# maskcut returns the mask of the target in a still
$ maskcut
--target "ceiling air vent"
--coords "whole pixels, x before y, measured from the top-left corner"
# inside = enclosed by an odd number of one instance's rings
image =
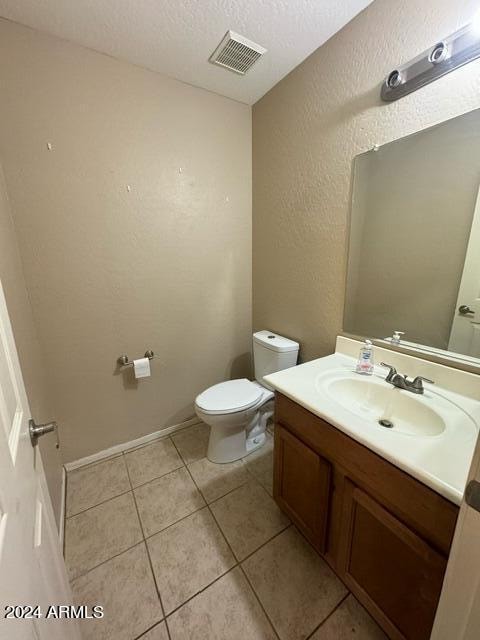
[[[232,31],[228,31],[218,46],[209,59],[213,63],[222,66],[235,72],[244,75],[253,65],[267,50],[261,46]]]

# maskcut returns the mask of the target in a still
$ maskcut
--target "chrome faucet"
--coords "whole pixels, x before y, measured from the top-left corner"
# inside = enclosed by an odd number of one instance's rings
[[[434,384],[434,381],[421,376],[417,376],[412,380],[408,380],[407,376],[399,373],[397,371],[393,366],[382,362],[380,365],[386,367],[390,370],[385,379],[385,381],[391,384],[395,387],[401,389],[417,394],[424,394],[424,389],[423,382]]]

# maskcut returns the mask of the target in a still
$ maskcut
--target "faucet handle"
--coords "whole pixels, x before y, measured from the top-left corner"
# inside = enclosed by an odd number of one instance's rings
[[[396,368],[389,364],[382,362],[381,361],[380,365],[389,369],[389,373],[387,375],[385,379],[389,383],[392,379],[397,373],[397,372]]]
[[[423,388],[423,382],[426,382],[431,384],[435,384],[435,382],[434,381],[422,376],[416,376],[412,382],[411,381],[411,386],[415,388],[419,389]]]
[[[435,382],[431,380],[422,376],[416,376],[413,381],[408,383],[408,389],[415,393],[422,394],[424,393],[424,390],[423,381],[433,384]]]

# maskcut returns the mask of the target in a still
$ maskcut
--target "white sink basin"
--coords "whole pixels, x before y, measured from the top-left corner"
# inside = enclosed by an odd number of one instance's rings
[[[278,391],[424,483],[457,504],[461,502],[480,425],[480,391],[476,376],[459,371],[471,395],[463,395],[439,383],[450,378],[444,374],[445,366],[431,364],[435,368],[426,371],[424,365],[418,368],[417,359],[402,355],[401,372],[413,375],[424,374],[438,381],[435,385],[425,384],[425,393],[416,395],[408,391],[396,389],[384,380],[387,371],[377,366],[373,376],[363,376],[355,373],[356,357],[337,353],[266,376],[265,380]],[[392,352],[376,347],[377,358],[388,359]],[[391,428],[379,425],[380,420],[392,422]],[[358,353],[358,342],[351,347]]]
[[[434,402],[430,396],[416,395],[410,392],[398,389],[389,384],[375,377],[363,377],[357,374],[342,371],[322,375],[317,378],[317,385],[320,391],[325,393],[348,410],[381,429],[388,429],[393,433],[402,433],[417,436],[439,436],[446,428],[445,420],[435,407],[437,403],[437,397]],[[449,413],[453,410],[461,413],[464,419],[466,414],[450,402]]]

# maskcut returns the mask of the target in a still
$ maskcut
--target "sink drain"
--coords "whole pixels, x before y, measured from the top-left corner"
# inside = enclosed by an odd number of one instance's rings
[[[386,428],[393,428],[394,426],[393,422],[387,419],[381,419],[378,421],[380,425]]]

